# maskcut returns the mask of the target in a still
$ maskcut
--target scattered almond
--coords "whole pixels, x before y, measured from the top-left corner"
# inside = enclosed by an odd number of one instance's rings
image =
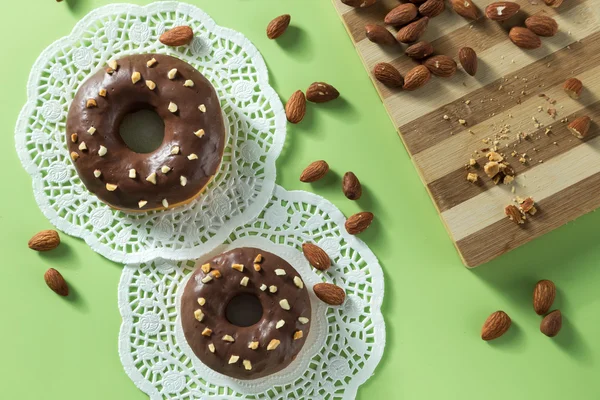
[[[365,27],[365,32],[366,36],[371,42],[383,45],[393,45],[398,44],[393,34],[384,27],[380,25],[374,24],[367,24]]]
[[[310,85],[306,92],[306,98],[310,101],[316,103],[322,103],[330,101],[335,99],[339,97],[339,93],[333,86],[328,84],[324,82],[315,82]]]
[[[425,16],[429,18],[433,18],[437,16],[442,13],[445,9],[445,4],[443,0],[427,0],[419,6],[418,10],[420,15]]]
[[[402,87],[404,83],[404,81],[399,71],[392,65],[388,63],[382,62],[375,65],[373,72],[375,78],[386,86],[393,88]]]
[[[544,317],[540,324],[540,331],[545,335],[549,337],[553,337],[558,334],[562,326],[562,315],[560,310],[554,310]]]
[[[61,296],[68,296],[69,292],[68,286],[65,280],[61,274],[55,268],[51,268],[46,271],[44,275],[44,279],[48,287],[56,293]]]
[[[304,243],[302,246],[303,253],[305,257],[308,261],[310,265],[317,269],[322,271],[327,270],[331,266],[331,262],[330,258],[324,250],[318,246],[314,244],[310,243]]]
[[[520,5],[514,2],[504,1],[496,2],[490,4],[486,7],[485,12],[486,17],[492,20],[499,21],[504,21],[510,18],[516,14],[520,9]]]
[[[336,285],[328,283],[321,283],[314,285],[313,290],[315,294],[319,299],[327,304],[332,305],[340,305],[344,303],[345,297],[345,291],[340,287]]]
[[[359,234],[366,230],[371,224],[375,216],[370,212],[360,212],[351,216],[346,220],[345,225],[346,231],[350,234],[354,235]]]
[[[396,6],[395,8],[388,12],[384,19],[384,22],[389,25],[400,26],[408,24],[416,18],[418,13],[417,7],[411,3],[406,3]]]
[[[457,69],[457,65],[455,61],[450,57],[445,55],[436,55],[425,60],[423,64],[428,68],[431,73],[437,76],[444,77],[449,77],[453,76]]]
[[[570,78],[565,81],[565,82],[563,86],[564,91],[572,98],[575,99],[579,99],[580,96],[583,89],[583,84],[579,79],[575,78]]]
[[[33,250],[38,251],[47,251],[55,249],[60,243],[60,238],[58,232],[54,230],[43,230],[34,235],[28,242],[28,247]]]
[[[268,39],[275,39],[281,36],[285,32],[289,25],[292,17],[288,14],[283,15],[279,16],[272,20],[268,25],[266,30]]]
[[[451,0],[452,7],[456,13],[468,19],[475,20],[479,19],[479,13],[474,3],[470,0]]]
[[[291,96],[285,106],[285,110],[287,119],[290,123],[296,124],[302,121],[305,116],[306,112],[306,99],[304,93],[300,90],[296,90]]]
[[[405,75],[403,89],[408,91],[412,91],[417,89],[425,85],[431,78],[431,74],[428,68],[423,65],[418,65],[412,69]]]
[[[193,40],[194,34],[192,28],[188,26],[178,26],[167,31],[160,36],[159,41],[165,45],[175,47],[189,44]]]
[[[357,200],[361,197],[362,193],[362,186],[360,182],[354,173],[350,172],[346,172],[343,177],[342,184],[343,192],[346,197],[351,200]]]
[[[568,126],[569,131],[575,136],[580,139],[582,139],[586,137],[589,131],[591,123],[591,120],[589,116],[581,116],[571,122]]]
[[[538,315],[542,315],[548,312],[553,303],[555,299],[556,292],[556,288],[553,282],[549,280],[540,280],[536,285],[534,289],[533,296],[533,306],[535,311]]]
[[[312,163],[304,169],[300,177],[300,181],[305,183],[314,182],[322,178],[329,171],[329,167],[327,163],[323,160],[319,160]]]
[[[510,328],[511,324],[511,320],[509,316],[503,311],[496,311],[489,316],[486,320],[482,328],[481,333],[481,338],[486,341],[492,340],[496,339],[500,337]]]
[[[554,36],[558,31],[558,23],[551,17],[543,15],[537,15],[529,16],[525,21],[526,27],[539,36],[548,37]]]
[[[535,49],[541,47],[541,39],[533,32],[527,28],[516,26],[510,29],[509,36],[510,40],[516,45],[521,48],[526,49]]]
[[[409,43],[416,42],[421,36],[424,33],[429,21],[429,18],[425,16],[403,27],[397,32],[396,37],[399,42],[405,43]]]
[[[406,48],[405,53],[408,57],[415,59],[422,59],[431,55],[434,51],[433,47],[430,42],[424,41],[420,41]]]
[[[459,60],[463,68],[469,75],[474,76],[477,71],[478,61],[476,52],[472,48],[468,47],[464,47],[460,49],[458,54]]]

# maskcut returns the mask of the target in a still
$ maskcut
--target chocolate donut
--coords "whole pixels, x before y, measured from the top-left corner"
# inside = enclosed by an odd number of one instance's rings
[[[91,76],[79,89],[69,109],[66,127],[69,151],[79,176],[89,191],[93,193],[101,200],[114,208],[132,211],[144,211],[173,207],[190,201],[201,193],[217,172],[222,158],[225,141],[225,130],[220,103],[213,86],[202,74],[190,65],[173,57],[155,54],[129,56],[109,63],[109,67]],[[138,153],[128,148],[119,133],[121,123],[126,115],[144,109],[154,110],[164,120],[165,130],[163,142],[157,150],[146,154]]]
[[[293,361],[303,346],[310,330],[311,306],[308,292],[298,272],[288,263],[276,255],[254,248],[238,248],[213,258],[194,271],[185,288],[181,300],[181,318],[183,331],[189,345],[198,358],[211,369],[230,377],[247,380],[267,376],[283,369]],[[227,319],[226,313],[229,303],[241,295],[257,296],[263,309],[259,321],[250,326],[241,327],[233,324]]]

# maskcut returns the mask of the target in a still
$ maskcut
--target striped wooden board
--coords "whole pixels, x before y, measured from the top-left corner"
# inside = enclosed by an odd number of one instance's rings
[[[374,80],[378,92],[442,218],[465,264],[474,267],[486,262],[568,222],[600,206],[600,98],[600,0],[566,0],[560,8],[552,9],[539,0],[517,0],[521,6],[519,14],[502,24],[483,18],[473,23],[457,15],[449,7],[439,16],[431,20],[422,40],[431,41],[437,54],[451,55],[456,61],[458,50],[465,45],[474,48],[479,57],[479,70],[474,78],[460,69],[452,78],[433,78],[426,86],[414,92],[389,89]],[[404,55],[405,45],[384,48],[367,40],[364,31],[365,23],[381,23],[386,13],[399,4],[398,0],[379,0],[376,5],[363,9],[355,9],[333,0],[336,7],[370,75],[374,65],[383,61],[393,64],[403,75],[416,64]],[[521,50],[510,42],[507,33],[511,26],[522,24],[526,17],[538,13],[550,15],[558,22],[560,32],[552,38],[542,38],[542,47],[532,51]],[[512,185],[495,185],[484,173],[486,149],[495,147],[505,156],[518,175]],[[519,227],[504,216],[504,207],[513,202],[516,196],[533,196],[539,212]],[[595,121],[586,140],[579,140],[570,134],[564,120],[587,114]],[[579,101],[569,98],[562,90],[563,82],[572,75],[584,81],[585,89]],[[466,165],[470,158],[476,158],[478,166],[469,171],[479,173],[479,185],[466,181]],[[474,0],[482,12],[489,0]],[[527,163],[518,162],[522,154],[527,154]],[[549,114],[549,109],[556,109],[555,119]],[[461,125],[458,119],[466,119],[466,125]]]

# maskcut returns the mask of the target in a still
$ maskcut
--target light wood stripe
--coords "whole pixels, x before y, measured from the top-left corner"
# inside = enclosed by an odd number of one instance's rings
[[[600,193],[600,174],[596,173],[537,203],[538,213],[523,226],[517,226],[511,221],[506,218],[502,219],[467,237],[457,242],[456,245],[465,264],[470,267],[475,267],[491,260],[498,256],[516,248],[575,219],[600,207],[600,197],[596,194]],[[598,151],[597,147],[594,151]]]
[[[472,133],[465,129],[458,131],[453,136],[447,135],[448,138],[413,156],[415,161],[421,167],[424,181],[428,184],[443,177],[450,172],[458,169],[465,165],[473,151],[492,146],[481,142],[485,139],[492,137],[499,129],[507,124],[510,125],[510,139],[515,138],[519,132],[534,133],[536,129],[532,117],[536,117],[538,121],[546,126],[555,126],[560,122],[551,118],[545,111],[551,105],[536,93],[526,101],[515,107],[497,110],[497,114],[477,125],[471,126]],[[560,99],[551,107],[556,107],[559,119],[578,111],[583,106],[589,106],[598,100],[594,93],[600,92],[600,51],[594,56],[590,55],[589,62],[580,62],[579,68],[589,67],[593,63],[598,66],[576,75],[586,84],[586,89],[578,101],[573,100],[565,95],[562,86],[565,78],[563,74],[553,87],[545,87],[538,91],[554,99]],[[538,112],[537,106],[544,106],[544,112]],[[502,146],[510,141],[501,141]],[[596,42],[598,49],[600,49],[600,42]]]
[[[597,125],[592,125],[588,137],[584,140],[576,139],[567,128],[568,123],[562,123],[557,121],[553,126],[551,135],[546,136],[543,129],[536,132],[533,136],[543,138],[539,140],[522,140],[515,148],[510,144],[509,149],[515,149],[521,154],[525,153],[534,157],[532,161],[524,165],[517,161],[519,157],[508,157],[507,159],[518,175],[527,173],[538,164],[540,160],[547,162],[553,158],[591,140],[600,134],[600,129],[597,129]],[[469,172],[476,172],[480,177],[478,183],[474,184],[465,180],[467,171],[463,168],[458,169],[435,181],[428,185],[430,193],[436,201],[439,211],[445,211],[496,186],[491,180],[486,177],[483,168],[488,159],[484,155],[477,160],[478,168],[469,169]],[[593,120],[600,121],[600,100],[591,106],[577,112],[569,117],[569,121],[583,114],[590,116]],[[526,193],[527,188],[518,191]],[[507,157],[511,150],[507,150]]]
[[[544,38],[542,48],[530,51],[524,51],[507,40],[479,54],[480,70],[476,78],[471,77],[462,72],[456,74],[451,78],[442,78],[432,79],[425,87],[413,92],[399,92],[385,99],[385,103],[396,126],[398,126],[401,133],[423,135],[431,133],[424,131],[424,127],[415,126],[414,121],[445,105],[464,98],[470,93],[485,85],[492,83],[502,76],[511,76],[517,71],[528,65],[549,55],[562,48],[586,37],[598,30],[598,25],[587,2],[556,18],[563,29],[571,30],[571,36],[565,33],[559,34],[551,38]],[[410,107],[405,106],[410,103]],[[413,153],[412,149],[408,150]]]

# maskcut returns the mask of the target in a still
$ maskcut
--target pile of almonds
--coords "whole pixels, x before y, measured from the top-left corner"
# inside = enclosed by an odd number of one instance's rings
[[[562,326],[562,316],[560,310],[549,311],[555,299],[556,293],[556,288],[554,283],[549,280],[540,280],[535,286],[533,294],[533,303],[534,311],[539,315],[545,315],[540,324],[540,331],[545,335],[552,338],[558,334]],[[511,318],[503,311],[496,311],[487,318],[481,330],[481,338],[486,341],[493,340],[498,338],[508,331],[511,325]]]
[[[37,233],[28,241],[28,247],[33,250],[40,252],[44,252],[52,250],[58,247],[60,243],[60,238],[58,234],[55,230],[45,230]],[[44,280],[49,288],[61,296],[68,296],[69,290],[67,283],[61,274],[55,268],[49,268],[44,275]]]

